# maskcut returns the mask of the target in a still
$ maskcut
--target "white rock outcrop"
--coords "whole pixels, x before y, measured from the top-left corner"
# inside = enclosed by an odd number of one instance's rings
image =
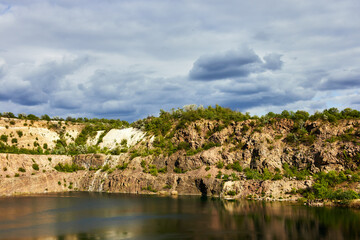
[[[108,132],[103,138],[103,141],[98,145],[102,148],[106,147],[110,149],[116,148],[117,146],[121,146],[121,142],[124,140],[128,141],[127,142],[127,147],[133,146],[134,145],[145,137],[145,133],[140,130],[133,128],[127,128],[123,129],[113,129]]]

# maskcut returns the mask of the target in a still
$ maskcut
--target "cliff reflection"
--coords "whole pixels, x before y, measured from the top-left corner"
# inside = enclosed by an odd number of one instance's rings
[[[90,239],[270,239],[359,239],[360,231],[357,227],[360,223],[360,215],[358,211],[338,208],[314,208],[286,203],[273,203],[242,201],[229,202],[216,199],[202,199],[198,197],[179,197],[175,199],[167,197],[145,196],[117,194],[102,194],[72,193],[20,198],[8,198],[0,199],[0,239],[36,239],[40,240],[51,239],[77,240]]]

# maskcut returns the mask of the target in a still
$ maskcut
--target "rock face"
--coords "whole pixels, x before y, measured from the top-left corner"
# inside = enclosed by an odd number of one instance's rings
[[[172,193],[223,196],[246,197],[251,195],[257,198],[294,199],[296,195],[288,194],[293,190],[310,187],[313,180],[300,181],[295,179],[286,179],[275,181],[247,180],[245,174],[224,167],[237,162],[243,167],[259,171],[282,172],[284,164],[301,170],[306,169],[311,172],[352,169],[357,169],[360,162],[360,120],[340,120],[336,125],[326,122],[304,122],[299,125],[288,119],[281,119],[277,121],[262,123],[252,120],[224,125],[215,121],[202,120],[191,123],[184,129],[176,130],[170,139],[172,146],[187,146],[171,154],[156,146],[158,139],[133,129],[123,130],[112,130],[103,137],[103,144],[118,146],[125,138],[127,147],[134,146],[128,151],[119,155],[83,154],[72,157],[60,155],[30,155],[0,154],[0,195],[11,195],[23,193],[33,193],[67,191],[77,190],[134,193],[155,193],[170,194]],[[21,144],[31,141],[31,128],[24,129],[24,122],[16,122],[13,126],[6,120],[2,119],[2,124],[10,127],[1,126],[1,133],[16,134],[18,127],[22,127],[24,133],[30,138]],[[73,163],[86,169],[71,173],[58,172],[53,168],[59,163]],[[84,126],[75,125],[66,127],[75,137]],[[38,128],[38,137],[46,122],[33,123],[32,127]],[[50,134],[48,140],[39,140],[42,144],[47,142],[49,147],[56,138]],[[219,179],[226,175],[228,181]],[[127,131],[126,134],[117,135],[122,131]],[[38,165],[38,170],[34,169],[34,164]]]
[[[65,124],[64,122],[56,121],[49,121],[39,120],[35,121],[16,119],[0,118],[0,134],[6,136],[7,136],[7,141],[1,140],[6,144],[10,145],[14,145],[20,148],[32,149],[39,145],[43,148],[45,143],[47,145],[46,148],[53,148],[55,145],[57,140],[60,140],[62,135],[68,144],[74,141],[74,140],[80,133],[84,126],[80,124]]]

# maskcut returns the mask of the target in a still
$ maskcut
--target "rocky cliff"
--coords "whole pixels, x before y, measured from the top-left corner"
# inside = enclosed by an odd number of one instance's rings
[[[250,119],[245,121],[224,123],[220,121],[202,119],[189,123],[184,127],[180,128],[174,123],[167,134],[154,136],[151,132],[144,132],[132,128],[120,130],[98,132],[87,139],[87,144],[100,145],[108,151],[103,154],[95,153],[77,154],[72,156],[43,154],[37,155],[4,153],[0,154],[0,195],[68,191],[97,191],[134,193],[189,194],[230,197],[251,197],[265,199],[296,199],[301,196],[297,190],[310,188],[314,181],[313,174],[322,171],[357,171],[360,160],[360,120],[343,120],[333,123],[326,121],[304,121],[296,122],[289,119],[274,119],[266,122]],[[48,149],[54,148],[57,141],[63,139],[70,145],[80,135],[85,126],[80,124],[39,121],[27,122],[21,119],[10,124],[11,119],[2,118],[0,122],[1,135],[9,136],[2,141],[9,146],[13,145],[26,148],[33,148],[46,145]],[[82,170],[59,171],[59,165],[80,166]],[[359,191],[358,182],[351,184],[352,189]],[[116,148],[120,151],[114,156],[111,151]],[[15,137],[17,141],[11,141]]]

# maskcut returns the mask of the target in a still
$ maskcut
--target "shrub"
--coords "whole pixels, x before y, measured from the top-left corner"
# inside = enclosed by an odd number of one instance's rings
[[[19,130],[18,129],[17,133],[20,139],[23,135],[23,132]]]
[[[123,146],[127,146],[127,139],[122,139],[121,144]]]
[[[125,163],[122,165],[117,165],[116,168],[120,170],[123,170],[127,168],[128,164],[129,163]]]
[[[186,151],[190,150],[190,144],[187,142],[179,142],[177,149],[180,150],[186,150]]]
[[[235,196],[236,195],[236,191],[232,190],[230,191],[229,192],[228,190],[227,195],[231,196]]]
[[[262,176],[263,181],[264,180],[268,180],[273,178],[273,174],[267,169],[269,168],[264,168]]]
[[[18,140],[15,138],[14,138],[10,141],[14,144],[18,143]]]
[[[62,163],[59,163],[54,167],[57,171],[62,172],[75,172],[79,170],[84,170],[84,168],[79,166],[74,163],[70,165],[67,163],[63,165]]]
[[[167,168],[165,167],[158,169],[158,172],[161,173],[166,173],[167,172]]]
[[[110,167],[108,164],[106,164],[102,167],[101,172],[103,172],[107,171],[111,168]]]
[[[229,175],[228,174],[224,174],[222,178],[223,180],[228,181],[229,179]]]
[[[278,172],[273,176],[272,180],[277,181],[275,180],[280,180],[284,177],[279,173]]]
[[[8,138],[8,136],[3,134],[2,136],[1,134],[0,140],[4,142],[7,142]]]
[[[146,187],[141,188],[143,189],[141,190],[146,190],[152,192],[157,192],[157,190],[156,190],[150,185]]]
[[[35,163],[33,165],[32,163],[32,168],[37,171],[39,170],[39,165]]]
[[[21,167],[17,170],[20,172],[26,172],[26,169],[25,169]]]
[[[187,171],[177,167],[175,167],[173,171],[176,173],[183,173],[187,172]]]
[[[191,156],[196,154],[204,150],[202,149],[204,148],[199,148],[195,149],[191,149],[186,152],[187,157],[188,156]]]
[[[242,133],[246,133],[249,129],[249,126],[245,125],[244,125],[241,130]]]
[[[296,143],[298,140],[295,134],[291,133],[290,133],[286,136],[285,140],[286,142],[291,143]]]
[[[130,159],[131,160],[139,156],[141,156],[141,154],[140,154],[135,150],[132,154],[131,152]]]
[[[242,170],[242,166],[241,166],[239,161],[236,161],[232,164],[228,164],[226,167],[226,169],[232,169],[238,172],[242,172],[243,168]]]
[[[156,168],[150,168],[150,174],[153,176],[157,176],[158,174],[158,172]]]
[[[220,143],[208,142],[209,143],[204,143],[202,147],[204,150],[207,150],[211,148],[220,146]]]
[[[223,161],[219,161],[216,165],[217,168],[222,169],[224,166],[224,162]]]
[[[246,179],[250,180],[251,179],[257,180],[261,180],[262,178],[261,174],[256,170],[248,168],[245,168],[244,170],[246,178]]]
[[[233,181],[238,180],[239,180],[239,177],[235,175],[237,174],[233,173],[231,175]]]

